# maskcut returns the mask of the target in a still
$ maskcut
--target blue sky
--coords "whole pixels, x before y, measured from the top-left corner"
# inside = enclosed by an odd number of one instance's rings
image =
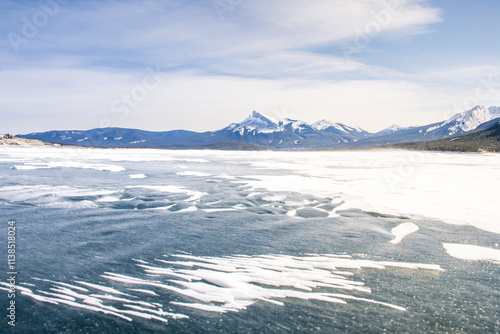
[[[63,0],[17,1],[0,0],[0,112],[2,117],[0,132],[23,133],[56,129],[87,129],[106,126],[128,127],[155,130],[185,129],[198,131],[215,130],[241,120],[254,110],[277,117],[289,117],[311,122],[326,119],[362,127],[369,131],[377,131],[395,123],[406,126],[436,122],[476,105],[500,105],[500,22],[496,16],[500,11],[500,0],[469,1],[379,0],[292,0],[282,1],[248,0],[78,1]]]

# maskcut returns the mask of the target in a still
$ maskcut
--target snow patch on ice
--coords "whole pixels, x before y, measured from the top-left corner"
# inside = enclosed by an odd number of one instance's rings
[[[500,264],[500,250],[486,247],[465,244],[461,244],[443,243],[443,246],[449,255],[456,258],[463,260],[476,261],[492,261]]]
[[[407,222],[408,223],[403,223],[395,227],[391,230],[391,233],[396,237],[390,242],[393,244],[397,244],[401,242],[405,237],[419,230],[419,228],[416,224]]]
[[[130,173],[129,178],[134,179],[141,179],[146,178],[146,175],[144,174],[131,174]]]
[[[176,212],[191,212],[196,211],[199,209],[195,206],[192,206],[188,207],[184,209],[182,209]]]
[[[75,281],[71,284],[41,279],[36,280],[52,283],[47,292],[40,287],[35,291],[25,287],[17,287],[21,294],[39,301],[56,305],[63,304],[69,306],[112,315],[130,321],[135,317],[164,322],[169,318],[187,318],[186,315],[164,311],[161,304],[140,300],[147,294],[149,298],[162,297],[160,290],[186,297],[185,301],[172,301],[171,305],[219,313],[238,312],[259,301],[285,306],[286,299],[313,300],[344,305],[351,300],[374,304],[400,311],[405,311],[405,307],[363,297],[372,293],[371,289],[355,278],[356,272],[367,268],[379,270],[390,268],[404,268],[410,270],[419,270],[442,271],[438,265],[401,262],[373,261],[362,258],[354,258],[348,255],[322,254],[310,254],[306,256],[272,255],[208,257],[179,254],[167,258],[168,260],[155,259],[158,265],[148,265],[136,259],[137,266],[144,270],[143,278],[108,272],[104,273],[101,278],[122,287],[126,284],[128,294],[111,286],[80,281]],[[0,290],[7,290],[9,286],[7,282],[0,282]],[[154,279],[147,275],[155,275]]]

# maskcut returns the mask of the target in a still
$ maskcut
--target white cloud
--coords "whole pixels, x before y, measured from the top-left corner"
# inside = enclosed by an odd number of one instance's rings
[[[239,78],[231,76],[208,76],[190,71],[158,74],[161,78],[158,85],[148,79],[154,88],[144,90],[146,95],[133,100],[133,107],[126,107],[125,111],[113,107],[113,103],[125,108],[123,95],[128,96],[141,92],[135,89],[143,85],[144,78],[150,75],[146,68],[141,71],[125,73],[90,70],[33,70],[6,71],[0,84],[0,89],[3,93],[0,102],[4,110],[17,110],[2,122],[12,128],[12,132],[27,132],[54,129],[93,128],[103,126],[133,127],[154,130],[165,130],[181,128],[200,131],[220,129],[229,123],[240,121],[253,110],[272,114],[276,109],[286,110],[291,116],[311,122],[323,118],[363,127],[369,130],[376,131],[395,122],[404,125],[424,124],[439,120],[444,109],[441,97],[422,85],[400,80],[350,80],[334,82],[300,79],[283,79],[277,80],[254,78]],[[23,78],[22,83],[13,85],[19,78]]]
[[[392,0],[369,0],[347,1],[318,0],[313,2],[305,0],[294,0],[283,2],[271,2],[263,0],[249,2],[250,17],[259,17],[264,24],[258,24],[263,28],[264,34],[270,30],[281,39],[288,38],[287,42],[293,45],[311,45],[335,41],[351,39],[361,31],[371,33],[376,29],[380,33],[397,30],[405,30],[414,34],[419,32],[426,25],[440,21],[440,13],[438,9],[428,6],[424,1]]]
[[[211,2],[186,5],[185,1],[143,1],[139,3],[128,1],[75,1],[62,6],[58,13],[47,25],[40,29],[38,36],[27,45],[19,47],[24,54],[36,53],[39,61],[43,61],[54,54],[85,59],[91,65],[101,61],[112,67],[113,61],[160,63],[165,66],[187,64],[202,67],[205,62],[212,63],[232,57],[251,57],[291,51],[312,52],[308,47],[322,45],[333,45],[354,40],[361,34],[373,34],[373,26],[377,28],[376,35],[397,31],[414,34],[428,25],[439,21],[439,10],[429,6],[419,0],[360,0],[354,1],[332,0],[317,0],[313,2],[304,0],[272,1],[255,0],[242,2],[224,15],[226,20],[220,20]],[[21,17],[29,14],[22,8],[9,14],[9,30],[20,33],[22,25]],[[263,56],[260,61],[265,62],[267,58]],[[12,17],[18,17],[17,23]]]

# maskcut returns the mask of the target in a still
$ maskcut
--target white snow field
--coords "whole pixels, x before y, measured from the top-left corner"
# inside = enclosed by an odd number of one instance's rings
[[[354,208],[372,212],[405,216],[433,218],[451,224],[468,224],[489,232],[500,233],[500,207],[500,154],[419,152],[400,150],[379,150],[323,152],[253,152],[231,151],[179,151],[144,149],[107,149],[35,147],[0,147],[1,159],[13,162],[12,168],[27,172],[41,168],[90,168],[106,172],[122,173],[126,169],[119,165],[120,161],[148,162],[157,161],[199,164],[197,171],[184,171],[177,174],[188,176],[213,177],[203,169],[203,165],[212,162],[224,163],[225,167],[218,176],[228,182],[236,182],[249,185],[255,190],[286,191],[331,198],[336,202],[342,203],[330,216],[345,209]],[[258,173],[234,180],[234,176],[238,175],[240,164],[250,164]]]

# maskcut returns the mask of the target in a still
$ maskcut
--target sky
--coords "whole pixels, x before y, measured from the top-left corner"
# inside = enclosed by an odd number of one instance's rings
[[[233,122],[240,122],[254,110],[275,117],[297,119],[309,122],[325,119],[375,132],[394,124],[404,126],[423,125],[441,121],[477,105],[500,105],[500,0],[273,0],[102,0],[39,0],[0,0],[0,132],[19,134],[52,130],[87,129],[112,126],[159,131],[178,129],[198,131],[218,130]]]

